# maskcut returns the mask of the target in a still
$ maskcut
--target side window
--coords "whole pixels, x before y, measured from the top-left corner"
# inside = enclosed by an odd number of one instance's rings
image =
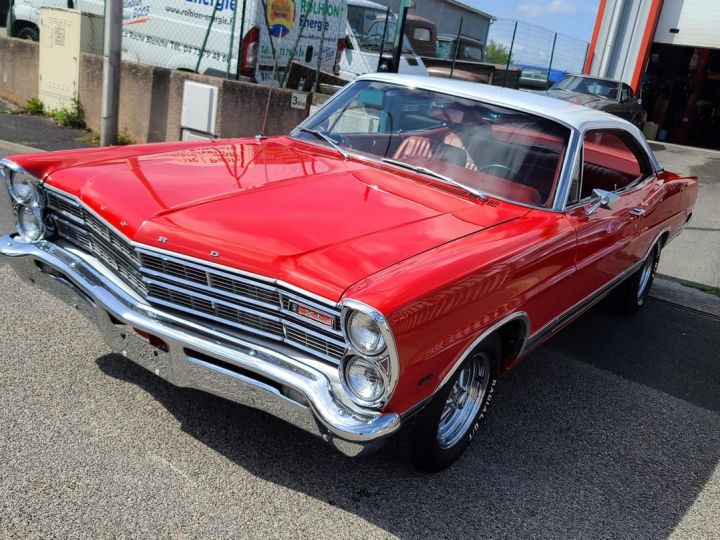
[[[622,84],[621,91],[621,101],[626,101],[630,100],[633,96],[632,90],[630,88],[627,84]]]
[[[621,191],[642,178],[649,172],[649,168],[641,152],[632,142],[631,136],[621,131],[599,130],[587,131],[584,138],[582,177],[580,191],[580,200],[590,199],[594,189],[602,189],[608,191]]]

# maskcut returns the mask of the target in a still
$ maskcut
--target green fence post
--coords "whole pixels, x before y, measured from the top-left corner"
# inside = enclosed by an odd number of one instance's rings
[[[322,57],[324,46],[325,33],[326,27],[328,5],[328,0],[325,0],[324,7],[323,20],[323,24],[321,32],[321,39],[319,52],[315,76],[314,89],[315,93],[319,91],[319,79],[322,61]]]
[[[512,39],[511,41],[510,48],[506,65],[505,74],[503,82],[503,87],[507,87],[507,83],[509,68],[511,62],[513,49],[514,45],[518,23],[519,22],[515,21]]]
[[[216,11],[217,13],[218,3],[223,0],[215,0],[212,14],[204,39],[203,44],[199,52],[199,56],[198,61],[196,65],[195,71],[199,73],[199,70],[202,59],[207,43],[210,33],[212,27],[215,19]]]
[[[228,55],[226,71],[226,78],[229,79],[230,77],[230,71],[232,55],[234,40],[235,29],[237,16],[237,0],[235,0],[235,6],[233,16],[233,21],[231,26],[230,39],[228,51]],[[238,56],[238,62],[240,59],[239,54]]]

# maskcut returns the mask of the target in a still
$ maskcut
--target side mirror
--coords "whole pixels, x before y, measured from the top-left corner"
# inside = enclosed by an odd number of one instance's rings
[[[594,198],[597,200],[585,211],[586,216],[589,216],[593,214],[600,208],[612,209],[616,204],[620,197],[616,193],[600,189],[594,189],[592,193]]]

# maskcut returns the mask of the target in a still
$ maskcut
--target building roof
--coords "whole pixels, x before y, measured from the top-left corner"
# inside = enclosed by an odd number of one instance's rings
[[[477,9],[457,0],[441,0],[446,3],[454,5],[460,8],[465,10],[482,16],[487,18],[491,20],[495,20],[495,17],[487,13]]]

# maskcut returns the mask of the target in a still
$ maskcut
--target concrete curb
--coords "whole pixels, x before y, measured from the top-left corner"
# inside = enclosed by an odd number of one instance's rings
[[[688,151],[708,153],[716,156],[720,154],[720,150],[699,147],[695,147],[687,145],[682,145],[660,141],[652,140],[647,140],[651,147],[654,144],[669,148],[686,152]]]
[[[720,298],[712,294],[690,287],[684,285],[672,280],[660,276],[656,276],[650,294],[650,296],[656,299],[679,306],[683,308],[708,315],[720,319]]]
[[[20,153],[30,153],[47,152],[44,150],[27,146],[0,139],[0,146],[13,152]]]

